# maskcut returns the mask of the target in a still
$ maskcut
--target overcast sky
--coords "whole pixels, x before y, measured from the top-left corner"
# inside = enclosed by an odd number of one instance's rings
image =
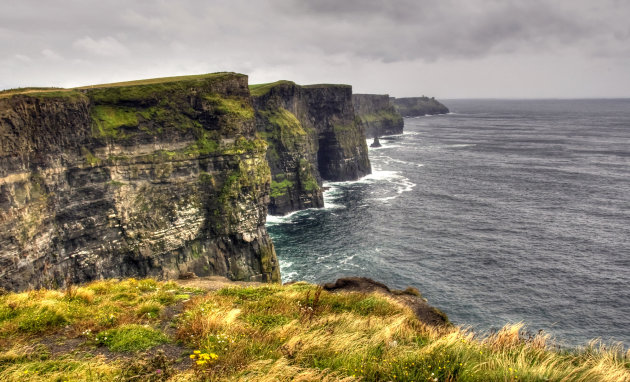
[[[347,83],[353,85],[355,93],[388,93],[397,97],[427,94],[438,98],[521,97],[630,97],[630,1],[626,0],[381,0],[228,0],[224,1],[182,0],[151,1],[147,0],[0,0],[0,89],[28,86],[74,86],[146,78],[223,71],[232,71],[249,74],[251,84],[287,79],[301,84],[318,83]]]

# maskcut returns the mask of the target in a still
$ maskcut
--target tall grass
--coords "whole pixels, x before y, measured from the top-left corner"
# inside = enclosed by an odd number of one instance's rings
[[[123,281],[101,281],[63,291],[42,290],[0,296],[0,380],[63,380],[118,381],[145,379],[155,381],[506,381],[630,381],[630,352],[625,352],[621,345],[606,346],[596,340],[582,349],[566,350],[558,348],[546,333],[526,334],[523,323],[510,324],[493,334],[482,336],[467,328],[430,326],[418,320],[410,310],[396,299],[376,293],[330,293],[310,284],[300,283],[287,286],[233,287],[205,293],[185,289],[174,283],[160,283],[153,280],[127,280]],[[84,339],[81,352],[71,350],[53,355],[49,349],[50,338],[69,337]],[[164,342],[177,347],[182,354],[170,355],[171,360],[135,352],[147,351]],[[164,313],[179,301],[180,314],[172,315]],[[117,355],[109,358],[93,355],[107,350]],[[180,370],[172,369],[173,357],[179,357]]]

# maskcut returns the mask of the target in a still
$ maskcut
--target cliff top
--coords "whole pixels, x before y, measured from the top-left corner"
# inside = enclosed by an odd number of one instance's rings
[[[366,97],[382,97],[393,98],[388,95],[390,94],[376,94],[358,93],[353,93],[353,96]]]
[[[251,95],[256,97],[261,96],[269,92],[272,88],[283,85],[296,85],[294,82],[286,80],[281,80],[274,82],[270,83],[256,84],[249,85]]]
[[[478,335],[468,329],[427,324],[389,292],[386,286],[360,279],[347,280],[324,288],[309,284],[235,286],[220,280],[198,280],[199,285],[185,286],[178,282],[127,279],[122,281],[104,280],[62,290],[41,290],[0,295],[0,381],[86,380],[119,381],[277,380],[326,381],[516,381],[520,380],[627,381],[630,377],[628,358],[620,349],[593,345],[583,350],[561,350],[549,345],[546,334],[526,335],[521,324],[509,325],[490,335]]]
[[[209,80],[221,80],[236,76],[239,77],[246,75],[232,72],[219,72],[215,73],[212,73],[196,75],[192,75],[168,77],[154,78],[122,82],[92,85],[74,88],[77,89],[85,89],[104,88],[123,87],[145,85],[161,84],[175,82],[188,82],[202,80],[206,81]]]
[[[217,81],[227,79],[234,77],[246,77],[246,75],[232,72],[219,72],[206,74],[153,78],[121,82],[90,85],[72,88],[42,87],[29,87],[13,89],[9,89],[0,91],[0,98],[6,98],[17,95],[26,95],[38,97],[67,97],[80,95],[80,90],[115,88],[131,87],[147,85],[153,85],[184,82],[206,81],[210,80]]]
[[[331,84],[324,83],[320,84],[316,84],[304,85],[301,87],[308,88],[348,88],[352,89],[352,86],[347,84]]]
[[[256,84],[249,85],[250,92],[252,96],[257,97],[267,94],[270,90],[274,88],[279,86],[288,85],[299,86],[303,88],[351,88],[351,85],[341,84],[318,84],[302,85],[298,85],[294,82],[286,80],[282,80],[270,83]]]

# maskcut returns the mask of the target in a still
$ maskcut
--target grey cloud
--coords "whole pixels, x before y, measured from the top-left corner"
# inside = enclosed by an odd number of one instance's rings
[[[262,73],[290,73],[313,83],[333,78],[348,67],[384,67],[388,65],[412,63],[418,65],[449,61],[468,62],[499,56],[510,57],[522,55],[542,56],[548,54],[565,55],[578,51],[582,60],[606,59],[620,69],[630,55],[630,27],[626,19],[630,12],[630,3],[623,0],[530,0],[526,1],[470,0],[466,1],[388,0],[308,0],[214,0],[151,1],[147,0],[73,0],[47,1],[21,0],[4,4],[0,19],[0,88],[29,84],[61,84],[119,80],[142,76],[185,74],[192,71],[229,70]]]

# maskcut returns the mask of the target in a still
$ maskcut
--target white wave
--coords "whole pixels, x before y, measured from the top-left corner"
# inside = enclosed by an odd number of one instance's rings
[[[298,272],[295,271],[291,272],[287,272],[281,269],[282,281],[285,282],[295,281],[298,275]]]
[[[452,144],[454,145],[449,145],[446,147],[454,148],[469,147],[476,146],[476,144]]]
[[[331,257],[332,255],[333,257],[333,253],[328,253],[330,254],[318,256],[315,261],[316,264],[318,264]]]
[[[391,163],[398,163],[413,166],[419,167],[423,167],[424,165],[420,163],[405,161],[397,159],[387,156],[381,156],[383,157],[378,157],[385,160],[388,164]]]
[[[290,268],[293,264],[294,263],[289,261],[283,260],[279,260],[279,264],[281,268],[281,269],[285,269]]]
[[[398,194],[402,194],[404,192],[408,192],[412,190],[412,189],[417,185],[409,180],[410,179],[405,178],[401,180],[400,185],[401,187],[398,188],[397,191]]]
[[[344,191],[334,185],[339,184],[342,182],[332,183],[325,182],[323,187],[329,188],[323,193],[324,205],[324,209],[331,210],[345,208],[345,205],[335,203],[342,191]]]
[[[355,254],[352,255],[347,257],[339,261],[340,264],[346,264],[353,259],[357,255]]]
[[[385,140],[382,140],[381,142],[381,146],[379,147],[370,147],[368,144],[368,152],[375,151],[386,149],[396,148],[403,147],[402,145],[392,144],[387,143]]]
[[[394,195],[396,196],[391,196],[380,198],[375,198],[371,200],[373,200],[386,202],[390,200],[392,200],[398,198],[399,195]]]
[[[267,225],[273,225],[291,223],[292,218],[301,211],[294,211],[285,215],[279,216],[281,215],[267,215],[266,222]]]

